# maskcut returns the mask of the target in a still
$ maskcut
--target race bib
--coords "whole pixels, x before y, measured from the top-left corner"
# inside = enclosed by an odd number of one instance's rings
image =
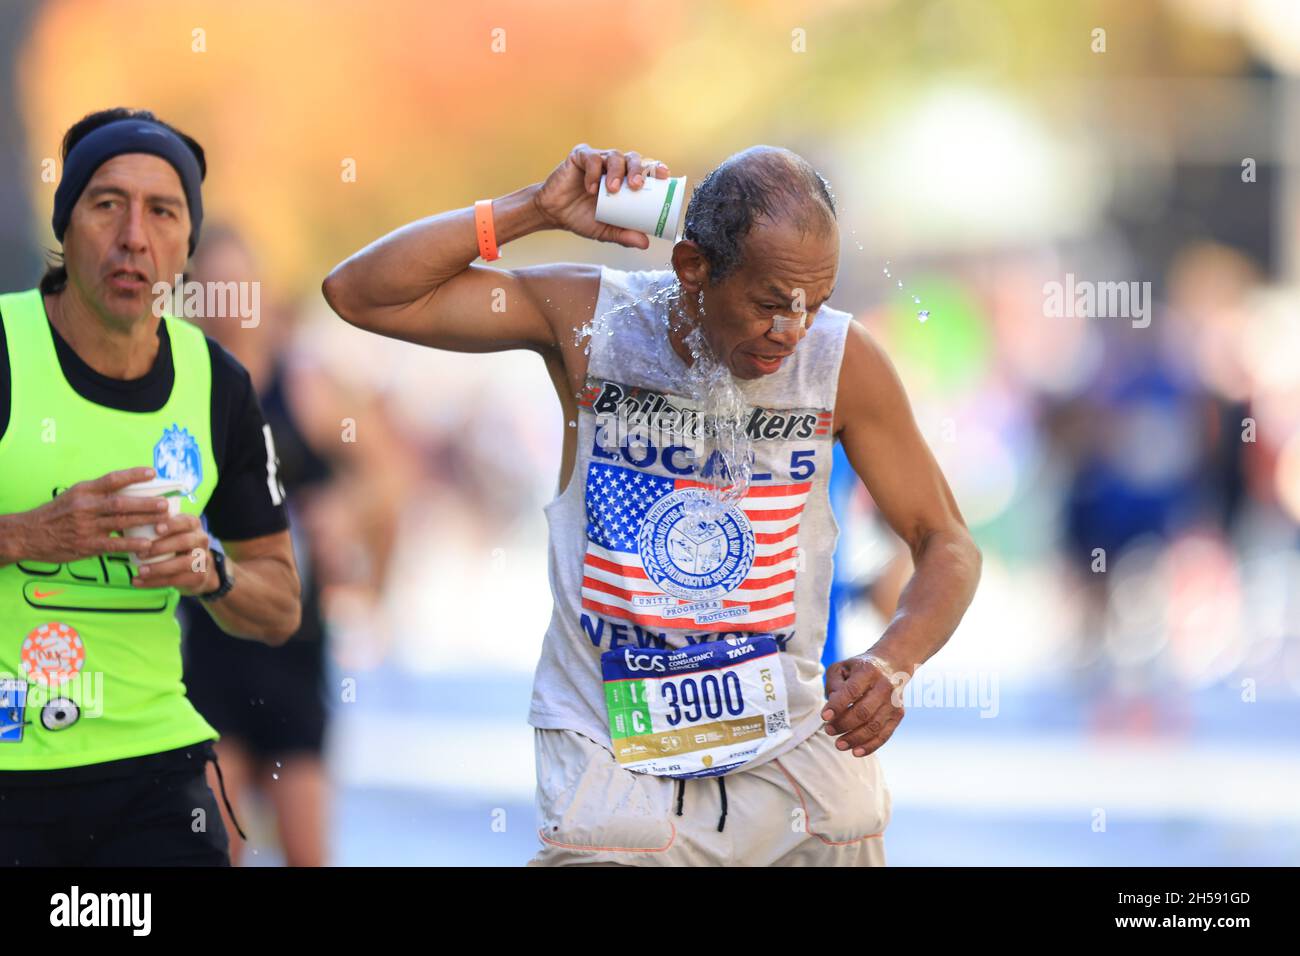
[[[777,644],[772,637],[745,637],[705,643],[679,649],[618,648],[602,654],[602,667],[613,752],[621,765],[632,771],[676,777],[715,776],[737,769],[791,737],[786,692]]]

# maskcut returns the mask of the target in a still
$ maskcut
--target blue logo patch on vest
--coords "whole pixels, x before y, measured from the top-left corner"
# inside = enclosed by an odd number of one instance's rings
[[[186,496],[192,494],[202,482],[202,467],[201,456],[197,441],[186,429],[175,424],[164,431],[153,452],[154,469],[159,478],[182,482]]]
[[[25,722],[26,701],[28,686],[26,680],[6,678],[0,680],[0,742],[22,742]]]
[[[732,591],[743,582],[755,561],[755,540],[752,526],[743,511],[736,505],[730,506],[714,520],[700,520],[687,513],[688,499],[705,497],[704,492],[692,488],[678,490],[662,497],[645,515],[638,538],[638,552],[649,579],[663,591],[676,597],[693,601],[720,597]]]

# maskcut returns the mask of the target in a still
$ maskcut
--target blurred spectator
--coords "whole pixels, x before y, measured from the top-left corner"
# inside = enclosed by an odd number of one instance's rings
[[[331,582],[375,588],[393,533],[393,498],[385,494],[385,482],[352,466],[366,457],[345,454],[351,444],[334,428],[340,393],[315,370],[295,361],[288,320],[272,309],[253,315],[210,315],[197,319],[205,331],[244,362],[258,392],[274,441],[280,482],[285,487],[303,592],[302,627],[286,645],[273,648],[230,638],[216,629],[207,614],[186,600],[182,612],[185,623],[185,681],[194,704],[223,736],[217,744],[236,817],[252,789],[259,789],[272,800],[286,864],[314,866],[326,863],[328,789],[322,754],[329,713],[326,674],[328,628],[322,605],[322,589]],[[214,223],[205,233],[188,282],[260,284],[258,267],[243,239],[232,229]],[[263,303],[263,296],[244,293],[241,303]],[[243,846],[234,841],[231,861],[239,863]]]

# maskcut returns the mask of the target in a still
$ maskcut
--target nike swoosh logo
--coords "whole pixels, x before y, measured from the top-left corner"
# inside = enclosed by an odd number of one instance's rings
[[[57,595],[63,593],[63,589],[56,589],[48,591],[42,591],[38,588],[33,588],[33,596],[38,599]]]

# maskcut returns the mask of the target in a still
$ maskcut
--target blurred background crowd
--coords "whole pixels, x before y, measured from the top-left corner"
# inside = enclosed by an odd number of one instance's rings
[[[361,334],[330,313],[318,289],[331,265],[396,225],[542,180],[577,142],[642,152],[695,183],[730,153],[759,142],[791,147],[819,168],[837,196],[842,242],[835,307],[856,315],[887,348],[985,557],[982,586],[960,630],[922,672],[907,719],[880,755],[896,806],[886,845],[891,864],[1297,864],[1300,856],[1300,6],[1281,0],[1163,0],[1059,4],[1017,0],[846,0],[458,5],[397,0],[377,4],[8,0],[0,8],[0,277],[6,290],[32,287],[40,273],[56,176],[43,175],[67,126],[94,108],[145,107],[199,139],[208,153],[205,231],[192,278],[260,281],[263,311],[255,329],[217,318],[208,327],[288,412],[300,481],[289,487],[299,548],[319,613],[320,688],[332,715],[322,762],[286,800],[282,761],[250,768],[240,805],[251,839],[243,863],[523,863],[535,845],[529,682],[550,613],[543,506],[555,493],[564,424],[547,374],[534,354],[441,354]],[[835,645],[842,655],[864,649],[880,634],[910,565],[840,457]],[[506,246],[500,267],[573,259],[628,269],[664,268],[670,244],[641,251],[542,233]],[[1148,321],[1050,309],[1047,285],[1077,281],[1149,284]]]

